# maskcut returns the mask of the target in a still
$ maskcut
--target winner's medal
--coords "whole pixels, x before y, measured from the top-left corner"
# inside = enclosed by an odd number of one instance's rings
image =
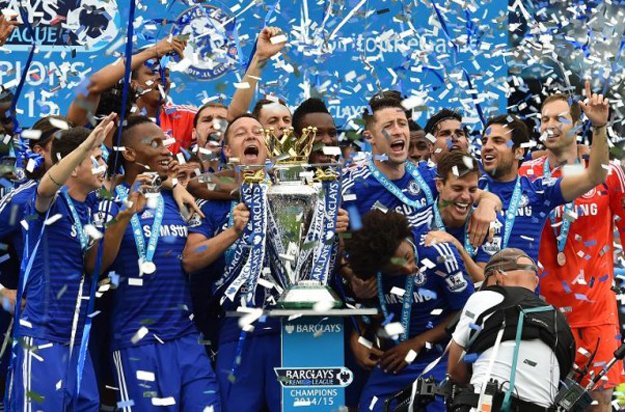
[[[558,252],[557,257],[557,262],[559,266],[564,266],[566,263],[566,258],[564,252]]]
[[[156,270],[156,266],[153,262],[149,261],[144,261],[142,258],[140,261],[140,269],[143,274],[149,274],[147,275],[153,274]]]

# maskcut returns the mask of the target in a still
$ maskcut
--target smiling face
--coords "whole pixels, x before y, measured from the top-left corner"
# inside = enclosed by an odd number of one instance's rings
[[[557,152],[572,145],[576,145],[576,135],[574,130],[575,126],[571,114],[571,109],[567,101],[559,99],[550,101],[543,106],[541,114],[541,121],[540,128],[541,134],[544,138],[544,144],[547,149]]]
[[[374,120],[370,128],[372,146],[374,155],[388,155],[387,162],[394,164],[401,164],[405,162],[408,156],[409,144],[409,137],[410,133],[408,123],[405,112],[402,109],[394,107],[390,107],[377,110],[374,114]]]
[[[166,178],[172,155],[168,148],[163,144],[168,137],[158,126],[151,122],[147,122],[136,125],[132,129],[132,140],[126,144],[124,156],[127,161],[139,166],[139,173],[148,172],[157,172],[161,178]]]
[[[513,148],[512,134],[512,130],[505,126],[500,124],[491,124],[486,130],[482,138],[482,146],[481,157],[484,171],[494,178],[495,180],[508,181],[516,177],[518,170],[518,163],[517,158],[523,156],[523,148]]]
[[[452,173],[449,173],[445,180],[437,179],[436,184],[439,195],[438,206],[442,217],[446,226],[453,227],[459,227],[464,225],[472,205],[477,202],[478,192],[478,173],[474,172],[470,172],[460,178]]]
[[[224,147],[224,152],[229,159],[233,158],[237,158],[241,164],[248,165],[260,165],[264,164],[267,157],[267,150],[264,139],[263,128],[259,121],[251,117],[242,117],[233,121],[230,125],[227,132],[226,143]]]
[[[445,154],[450,151],[461,150],[459,151],[468,152],[468,140],[464,129],[461,122],[455,119],[447,119],[441,121],[436,125],[434,134],[435,140],[432,159],[436,162]]]

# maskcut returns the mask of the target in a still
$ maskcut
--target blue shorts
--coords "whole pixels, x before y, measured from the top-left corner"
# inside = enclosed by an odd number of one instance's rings
[[[69,346],[27,336],[20,339],[17,349],[14,378],[12,384],[11,402],[14,407],[6,407],[10,411],[17,410],[26,412],[35,411],[99,411],[99,399],[98,390],[90,354],[87,354],[82,375],[80,393],[76,397],[76,357],[80,347],[75,346],[71,365],[68,365],[69,351]]]
[[[118,390],[118,409],[123,412],[138,411],[169,411],[202,412],[211,406],[213,412],[221,411],[217,381],[203,346],[199,342],[199,335],[194,333],[162,344],[158,343],[136,346],[113,351],[114,376]]]
[[[281,387],[278,381],[274,368],[281,366],[281,347],[280,334],[273,333],[259,336],[248,336],[244,342],[241,362],[233,383],[228,379],[236,356],[238,341],[220,342],[217,357],[217,371],[223,408],[224,412],[257,412],[266,408],[272,412],[279,412],[281,408]]]
[[[414,363],[408,366],[396,375],[386,373],[378,366],[371,371],[369,378],[362,392],[358,409],[359,412],[382,411],[385,401],[388,397],[393,395],[412,383],[422,372],[430,362],[423,363]],[[447,363],[445,358],[438,363],[433,369],[422,377],[426,378],[432,375],[438,383],[445,378]],[[441,398],[437,397],[435,401],[427,406],[427,412],[445,412],[446,408]],[[377,401],[372,405],[374,396],[377,397]]]

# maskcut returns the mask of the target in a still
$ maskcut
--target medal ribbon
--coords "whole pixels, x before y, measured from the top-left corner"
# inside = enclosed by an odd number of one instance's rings
[[[141,262],[153,262],[154,256],[160,235],[160,231],[164,214],[164,202],[162,194],[159,193],[155,216],[152,224],[150,236],[146,250],[145,240],[138,215],[135,213],[130,220],[138,254]],[[116,187],[116,191],[121,201],[126,201],[128,197],[129,189],[124,186],[120,185]]]
[[[557,249],[558,253],[562,253],[565,247],[570,229],[571,223],[570,219],[565,219],[565,215],[571,212],[574,208],[574,202],[570,202],[565,204],[563,208],[562,219],[562,223],[558,233],[558,228],[554,226],[556,222],[556,218],[555,209],[550,212],[549,217],[557,242]],[[543,174],[547,179],[551,178],[551,171],[549,165],[548,159],[546,159],[543,166]]]
[[[419,201],[411,200],[392,182],[376,167],[373,160],[371,160],[368,166],[374,178],[386,189],[406,205],[419,209],[423,207]],[[406,170],[417,183],[425,195],[428,205],[432,204],[434,200],[431,190],[419,172],[416,166],[406,161],[405,166]]]
[[[512,196],[508,207],[505,213],[505,217],[504,234],[503,241],[501,249],[507,248],[508,243],[515,220],[516,216],[520,203],[522,195],[521,190],[520,178],[521,177],[517,176]],[[489,191],[488,184],[484,188],[485,191]]]
[[[400,336],[400,342],[406,341],[409,337],[410,321],[411,310],[413,302],[413,295],[415,275],[407,275],[406,277],[404,289],[405,291],[402,300],[402,309],[400,322],[403,328],[403,331]],[[389,313],[385,298],[382,280],[382,274],[378,272],[377,275],[377,283],[378,297],[385,320],[389,318]],[[418,252],[416,246],[412,244],[415,256],[415,261],[418,261]]]
[[[72,200],[67,191],[67,187],[65,185],[61,190],[61,192],[66,201],[71,213],[73,221],[73,225],[76,230],[83,253],[86,251],[88,244],[88,236],[85,234],[82,223],[78,214],[75,206]]]

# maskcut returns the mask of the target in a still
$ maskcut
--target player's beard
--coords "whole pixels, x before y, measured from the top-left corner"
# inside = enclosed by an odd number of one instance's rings
[[[507,159],[502,159],[500,163],[493,169],[485,172],[488,174],[494,179],[498,179],[509,174],[513,166],[514,159],[509,159],[505,158]]]

